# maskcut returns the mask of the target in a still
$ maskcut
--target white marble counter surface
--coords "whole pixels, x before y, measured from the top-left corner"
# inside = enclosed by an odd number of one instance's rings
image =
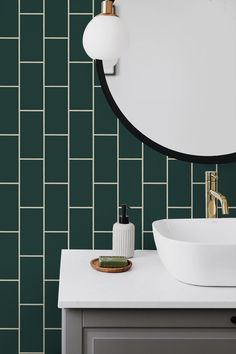
[[[140,308],[166,308],[170,309],[177,308],[225,308],[236,309],[236,288],[198,287],[184,284],[174,279],[165,269],[160,260],[156,251],[136,251],[135,258],[132,259],[133,266],[129,272],[116,274],[102,273],[94,270],[90,265],[90,260],[101,255],[111,255],[112,251],[72,250],[62,250],[60,274],[59,298],[58,303],[59,308]]]

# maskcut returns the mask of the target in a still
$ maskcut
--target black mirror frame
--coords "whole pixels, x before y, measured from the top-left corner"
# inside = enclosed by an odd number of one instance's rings
[[[96,60],[96,66],[99,79],[103,92],[112,110],[117,117],[128,130],[141,141],[148,146],[157,151],[172,158],[184,161],[189,162],[204,164],[220,164],[236,162],[236,152],[231,154],[215,156],[202,156],[186,154],[175,151],[167,148],[157,143],[150,139],[133,126],[121,111],[115,101],[111,93],[107,83],[104,71],[103,64],[102,60]]]

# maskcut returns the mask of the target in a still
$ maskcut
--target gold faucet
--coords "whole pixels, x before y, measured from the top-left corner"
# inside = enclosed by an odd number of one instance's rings
[[[220,201],[221,206],[223,215],[228,215],[229,213],[229,209],[227,200],[225,196],[218,192],[218,179],[217,172],[215,171],[209,171],[205,172],[205,189],[206,211],[206,218],[216,218],[217,216],[217,201]]]

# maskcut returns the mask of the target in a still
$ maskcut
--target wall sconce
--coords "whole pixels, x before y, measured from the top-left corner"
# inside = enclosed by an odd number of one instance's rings
[[[115,13],[114,0],[106,0],[102,2],[101,13],[93,18],[89,23],[85,29],[83,36],[83,45],[85,50],[89,57],[93,59],[104,60],[108,61],[115,60],[117,61],[128,46],[128,34],[126,30],[124,25],[119,17]]]

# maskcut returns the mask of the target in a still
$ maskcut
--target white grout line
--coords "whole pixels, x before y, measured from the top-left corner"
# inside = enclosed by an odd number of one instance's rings
[[[35,13],[31,12],[33,13],[24,12],[20,12],[21,17],[22,15],[25,16],[32,16],[30,15],[36,16],[40,16],[44,15],[44,12],[42,12],[36,13],[38,12]]]
[[[44,209],[44,206],[20,206],[20,209]]]
[[[18,134],[0,134],[0,137],[17,137],[20,135]]]
[[[117,221],[119,220],[119,216],[120,196],[120,175],[119,152],[120,148],[119,139],[119,121],[117,118],[117,135],[116,139],[117,143]]]
[[[43,64],[43,61],[20,61],[20,64]]]
[[[20,255],[20,258],[43,258],[43,255]]]
[[[143,182],[144,185],[167,185],[167,182]]]
[[[45,40],[67,40],[68,38],[68,36],[63,36],[59,37],[45,37]]]
[[[192,209],[192,206],[169,206],[168,209]]]
[[[96,248],[95,247],[95,242],[94,238],[95,232],[95,182],[95,160],[94,162],[95,154],[95,116],[94,112],[95,108],[95,87],[94,89],[95,81],[95,72],[94,74],[95,67],[95,61],[92,66],[92,158],[93,156],[92,165],[92,206],[93,204],[92,213],[92,249]],[[92,14],[90,15],[94,16],[94,8],[95,6],[94,1],[96,0],[92,0]]]
[[[95,137],[116,137],[119,135],[117,134],[94,134]]]
[[[46,0],[43,0],[43,63],[44,61],[43,68],[43,155],[44,159],[43,166],[43,353],[45,353],[46,349],[45,331],[46,323],[46,310],[45,303],[46,299],[45,292],[46,292],[45,281],[46,272],[45,267],[46,269],[45,260],[45,241],[46,223],[45,208],[46,188],[45,184],[46,174],[46,165],[45,161],[46,153],[45,148],[46,140],[45,136],[46,130],[45,113],[46,91],[45,85],[46,83],[45,65],[46,59],[46,39],[45,41],[46,27],[45,14]]]
[[[92,113],[94,111],[91,109],[85,109],[87,110],[83,109],[70,109],[70,112],[88,112]]]
[[[18,241],[18,279],[19,277],[18,286],[18,347],[20,352],[21,344],[21,311],[20,307],[21,297],[21,260],[20,256],[21,248],[21,239],[20,234],[21,230],[21,226],[20,222],[21,218],[21,210],[20,206],[21,204],[20,185],[21,167],[20,160],[21,140],[20,142],[21,122],[21,117],[20,113],[21,105],[21,68],[20,64],[21,50],[20,51],[21,45],[21,29],[20,31],[21,26],[20,5],[20,1],[18,1],[18,37],[19,35],[18,44],[18,86],[19,84],[18,91],[18,135],[19,133],[18,142],[18,179],[19,183],[18,192],[18,230],[19,234]]]
[[[69,60],[68,62],[71,64],[93,64],[93,61],[83,61]]]
[[[93,209],[93,206],[70,206],[69,209]]]
[[[169,216],[169,210],[168,206],[169,200],[168,183],[169,177],[169,159],[167,155],[166,158],[166,217],[168,220]]]
[[[70,85],[70,16],[68,15],[68,26],[67,30],[68,30],[67,36],[68,34],[67,44],[68,54],[67,52],[68,58],[67,56],[68,64],[67,62],[68,84],[68,88],[67,92],[68,96],[68,107],[67,105],[68,113],[67,111],[68,123],[67,139],[68,145],[68,185],[67,189],[68,197],[68,205],[67,207],[68,211],[67,215],[68,219],[67,224],[68,224],[67,245],[68,249],[70,249],[70,203],[70,89],[69,91]],[[68,14],[69,14],[70,10],[70,0],[68,0]]]
[[[191,163],[191,182],[190,180],[191,185],[190,186],[191,190],[190,194],[191,192],[191,218],[193,218],[194,212],[193,207],[194,209],[193,196],[194,191],[193,188],[193,163]]]
[[[142,161],[142,158],[119,158],[120,161]]]
[[[0,85],[0,88],[19,88],[19,85]]]
[[[20,109],[21,112],[42,112],[45,110],[41,109],[36,109],[38,110],[34,109]]]
[[[95,185],[116,185],[119,183],[115,182],[94,182]]]
[[[20,306],[42,306],[45,304],[41,303],[20,303]]]
[[[141,219],[141,223],[142,241],[142,251],[144,248],[144,185],[145,187],[144,180],[144,143],[142,143],[142,161],[141,166],[142,170],[141,174],[142,173],[141,179],[142,177],[142,189],[141,193],[142,197],[142,205],[141,214],[142,212]]]
[[[69,158],[69,160],[74,161],[91,161],[94,159],[92,158]]]
[[[19,37],[0,37],[0,40],[19,40]]]
[[[68,14],[71,16],[75,16],[73,15],[77,16],[79,15],[80,16],[88,16],[86,15],[94,16],[94,9],[92,13],[87,12],[89,13],[85,13],[71,12]]]

